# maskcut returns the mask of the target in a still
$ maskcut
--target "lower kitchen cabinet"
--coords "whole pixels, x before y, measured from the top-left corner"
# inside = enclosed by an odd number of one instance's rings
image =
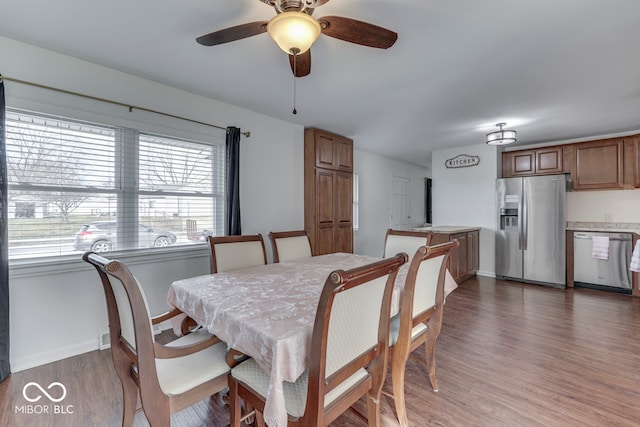
[[[435,227],[430,244],[434,245],[450,241],[457,239],[460,245],[452,250],[449,257],[449,269],[454,279],[459,284],[474,276],[479,268],[479,237],[480,233],[477,229],[469,231],[457,232],[439,232]]]

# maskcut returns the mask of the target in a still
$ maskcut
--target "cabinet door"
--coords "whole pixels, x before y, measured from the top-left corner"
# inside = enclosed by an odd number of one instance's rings
[[[632,170],[634,170],[634,181],[633,183],[636,188],[640,187],[640,136],[636,136],[632,141],[632,145],[634,146],[634,152],[632,156],[633,160],[634,166]]]
[[[575,144],[574,157],[572,167],[573,189],[578,190],[607,189],[617,189],[624,188],[624,170],[623,159],[624,147],[622,138],[613,139]]]
[[[349,253],[353,252],[353,217],[352,213],[353,203],[353,181],[352,174],[343,172],[335,172],[335,191],[334,200],[336,225],[334,231],[334,252],[344,252]]]
[[[353,144],[352,140],[345,138],[340,137],[336,137],[334,141],[335,159],[335,166],[336,170],[348,172],[353,172]]]
[[[314,130],[315,145],[316,151],[316,167],[334,170],[338,170],[348,172],[352,172],[353,168],[353,143],[350,139],[328,132],[320,130]]]
[[[316,167],[331,169],[334,169],[334,150],[333,135],[319,131],[315,131],[315,148],[316,153],[315,157],[316,161]]]
[[[475,231],[467,233],[467,273],[471,275],[475,274],[479,268],[479,231]]]
[[[624,161],[625,187],[630,188],[640,188],[640,136],[636,136],[626,137],[624,139]]]
[[[335,185],[335,172],[326,170],[316,169],[316,222],[315,220],[316,234],[314,253],[318,255],[333,253],[333,247],[335,223],[334,191]]]
[[[451,240],[457,239],[459,242],[459,246],[453,249],[450,253],[451,264],[450,265],[451,273],[457,283],[461,283],[465,278],[467,270],[467,233],[460,233],[458,234],[454,234],[450,236]]]
[[[536,161],[535,169],[537,174],[548,174],[563,173],[563,149],[560,145],[556,147],[552,147],[539,149],[535,149]]]
[[[521,150],[523,151],[503,152],[503,177],[511,177],[531,175],[535,174],[535,163],[536,159],[534,150]]]

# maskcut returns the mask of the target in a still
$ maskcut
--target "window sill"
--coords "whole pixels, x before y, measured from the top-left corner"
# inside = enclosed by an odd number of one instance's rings
[[[14,260],[10,260],[9,271],[10,278],[15,278],[28,277],[84,271],[91,268],[90,265],[82,261],[82,254],[59,257],[41,258],[37,258]],[[132,265],[201,257],[209,255],[208,247],[205,243],[179,247],[122,251],[115,251],[104,255],[110,259],[117,259],[128,265]]]

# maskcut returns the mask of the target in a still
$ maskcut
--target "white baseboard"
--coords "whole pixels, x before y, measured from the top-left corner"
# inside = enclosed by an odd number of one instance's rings
[[[486,277],[494,278],[496,277],[495,272],[491,271],[478,271],[477,270],[476,275]]]
[[[95,339],[89,340],[82,342],[36,354],[25,357],[20,357],[20,360],[10,359],[11,372],[18,372],[64,359],[99,349],[99,340],[97,336]],[[167,329],[171,329],[171,321],[165,321],[158,325],[154,325],[154,334],[157,334]]]
[[[39,366],[92,351],[98,350],[98,340],[95,339],[90,340],[64,347],[59,348],[29,356],[20,358],[20,360],[11,359],[11,371],[15,373],[21,371]]]

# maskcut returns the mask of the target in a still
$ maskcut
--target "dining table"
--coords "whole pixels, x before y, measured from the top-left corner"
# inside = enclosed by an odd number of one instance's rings
[[[330,273],[336,270],[347,270],[377,261],[381,258],[349,253],[332,253],[189,278],[173,282],[170,286],[167,299],[170,306],[177,308],[211,333],[223,340],[230,348],[253,358],[270,378],[263,415],[268,427],[283,427],[287,425],[287,416],[283,387],[283,381],[294,382],[305,371],[311,345],[311,339],[317,306],[323,286]],[[408,261],[398,271],[391,299],[391,316],[398,314],[403,287],[409,267]],[[445,296],[458,286],[448,272],[445,282]]]

